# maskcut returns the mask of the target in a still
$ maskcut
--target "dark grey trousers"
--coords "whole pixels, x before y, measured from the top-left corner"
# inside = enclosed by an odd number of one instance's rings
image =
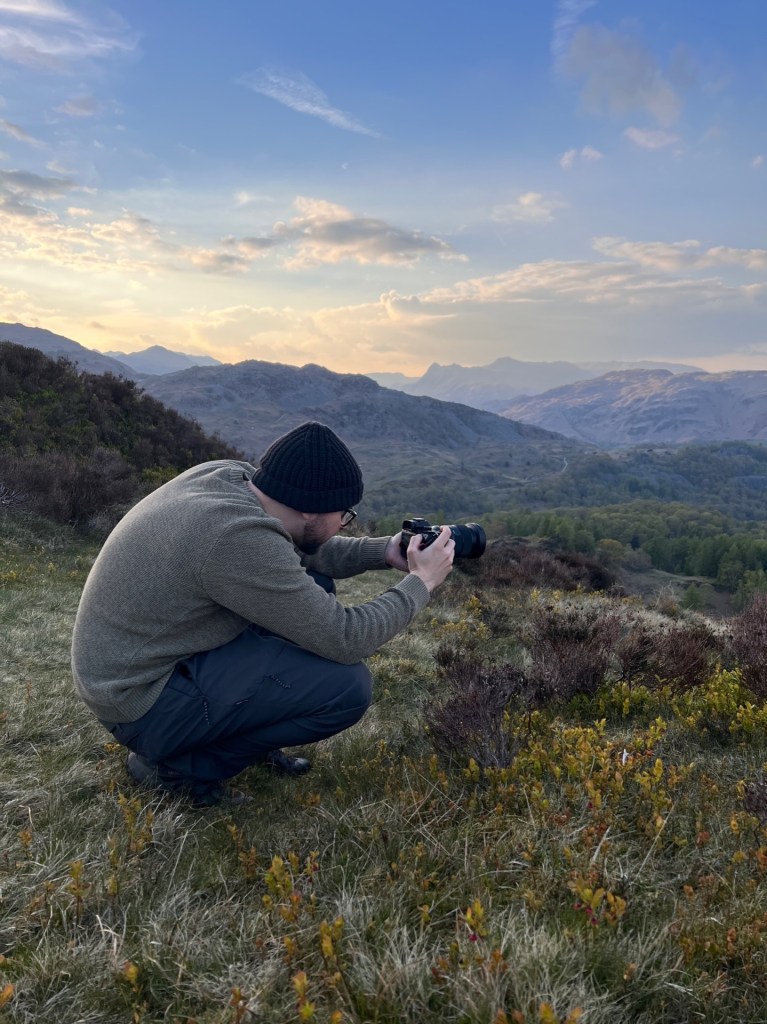
[[[160,777],[175,780],[183,776],[191,789],[206,789],[211,783],[234,776],[248,766],[263,760],[275,748],[313,743],[344,730],[358,721],[370,705],[372,684],[369,671],[363,663],[345,665],[325,659],[252,625],[227,645],[195,655],[178,663],[157,701],[143,717],[131,723],[105,723],[116,740],[158,766]]]

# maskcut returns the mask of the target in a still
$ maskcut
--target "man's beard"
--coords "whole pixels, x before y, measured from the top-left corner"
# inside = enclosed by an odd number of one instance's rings
[[[314,523],[307,523],[305,527],[304,535],[301,542],[297,546],[302,553],[309,555],[315,554],[319,549],[326,539],[323,535],[316,527]]]

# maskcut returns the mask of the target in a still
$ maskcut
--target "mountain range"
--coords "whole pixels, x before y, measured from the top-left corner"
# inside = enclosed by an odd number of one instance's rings
[[[188,368],[195,365],[221,365],[220,361],[208,356],[197,356],[176,352],[159,345],[152,346],[139,352],[127,353],[115,351],[102,353],[86,347],[73,340],[41,328],[31,327],[18,323],[1,322],[0,327],[0,341],[8,341],[38,349],[52,358],[65,357],[82,371],[92,373],[110,373],[127,379],[140,380],[150,375],[159,375]]]
[[[130,379],[136,379],[141,376],[133,371],[128,365],[94,350],[88,348],[73,340],[41,328],[29,327],[19,323],[4,323],[0,324],[0,342],[7,341],[37,349],[53,359],[64,357],[77,366],[79,370],[90,373],[110,373]]]
[[[118,360],[136,372],[143,375],[161,375],[174,372],[196,366],[217,366],[222,365],[220,361],[208,355],[198,356],[174,351],[159,345],[153,345],[141,351],[130,353],[115,351],[106,352],[105,355]]]
[[[52,356],[66,356],[82,370],[95,373],[110,372],[136,381],[150,394],[254,457],[273,436],[307,418],[321,418],[362,446],[383,442],[403,452],[409,447],[436,452],[481,442],[519,445],[522,437],[520,425],[498,427],[508,420],[524,422],[589,446],[626,448],[632,446],[767,439],[767,371],[742,371],[714,374],[680,364],[637,364],[633,369],[622,363],[525,362],[504,356],[485,366],[433,365],[418,379],[395,373],[359,375],[336,374],[317,366],[296,367],[253,360],[235,364],[222,364],[210,357],[189,355],[154,346],[140,353],[103,355],[49,330],[0,323],[0,338],[35,347]],[[534,434],[526,433],[524,443],[536,443]],[[489,418],[479,421],[472,414],[481,411]],[[452,406],[439,410],[428,402]]]
[[[600,447],[628,447],[642,445],[699,443],[744,440],[767,441],[767,371],[735,371],[717,374],[700,372],[672,374],[666,370],[634,370],[617,372],[554,389],[540,395],[515,401],[503,411],[503,415],[537,425]]]
[[[597,377],[610,372],[637,369],[657,370],[662,369],[672,372],[702,372],[698,367],[646,361],[633,363],[616,361],[575,363],[566,361],[550,362],[523,361],[509,357],[502,357],[484,366],[443,365],[434,362],[421,377],[408,377],[400,373],[369,373],[370,377],[384,386],[397,389],[409,394],[427,396],[447,401],[456,401],[489,411],[498,412],[508,408],[512,399],[540,394],[554,388]]]

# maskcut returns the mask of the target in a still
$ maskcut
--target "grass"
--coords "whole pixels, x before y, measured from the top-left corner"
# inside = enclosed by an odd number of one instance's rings
[[[0,798],[0,1021],[57,1024],[320,1022],[534,1024],[767,1020],[765,941],[767,930],[767,790],[761,774],[767,755],[767,711],[744,686],[735,665],[712,666],[694,686],[651,677],[619,679],[614,666],[593,693],[561,693],[542,705],[513,694],[492,729],[506,732],[513,755],[482,765],[471,755],[461,728],[447,746],[425,727],[461,696],[450,668],[461,656],[489,686],[492,665],[530,666],[529,625],[546,607],[554,617],[573,605],[596,619],[610,615],[633,622],[644,613],[637,603],[604,596],[489,585],[457,571],[416,623],[372,658],[376,703],[359,726],[313,749],[314,771],[301,779],[280,780],[255,767],[240,778],[255,801],[244,808],[193,810],[183,801],[132,787],[125,773],[123,754],[74,696],[69,673],[69,639],[80,588],[97,549],[63,530],[0,518]],[[365,600],[388,582],[380,573],[343,582],[343,600]],[[667,620],[653,611],[648,628],[667,628]]]

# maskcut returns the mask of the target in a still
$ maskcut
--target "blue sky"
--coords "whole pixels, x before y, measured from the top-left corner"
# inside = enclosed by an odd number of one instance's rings
[[[230,361],[255,358],[298,364],[315,362],[339,371],[423,371],[432,361],[483,365],[502,355],[535,360],[666,359],[717,369],[767,368],[767,5],[761,0],[736,0],[731,4],[611,0],[516,0],[512,3],[387,3],[222,0],[221,4],[136,0],[107,4],[68,0],[0,0],[0,319],[45,327],[98,349],[131,351],[157,343]]]

